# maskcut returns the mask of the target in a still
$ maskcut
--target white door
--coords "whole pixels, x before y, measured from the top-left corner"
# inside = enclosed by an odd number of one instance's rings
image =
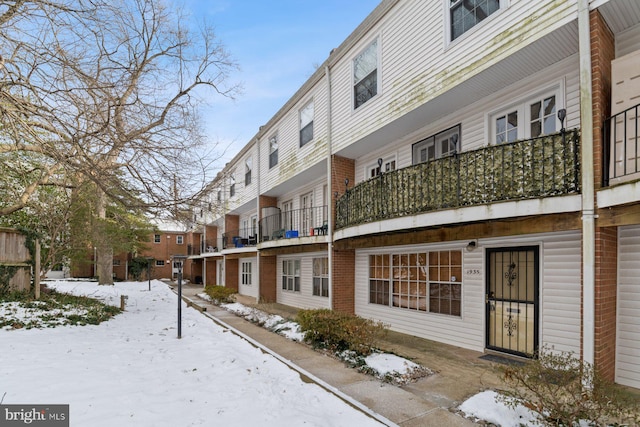
[[[617,383],[633,387],[640,388],[640,226],[631,226],[629,227],[620,227],[619,232],[618,258],[619,268],[618,274],[617,317],[617,337],[615,379]]]
[[[310,230],[314,227],[313,218],[313,191],[302,196],[301,199],[302,230],[300,230],[300,234],[306,236],[310,234]]]

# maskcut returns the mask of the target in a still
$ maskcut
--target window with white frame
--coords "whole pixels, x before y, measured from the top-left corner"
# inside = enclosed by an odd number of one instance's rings
[[[501,5],[501,0],[448,0],[449,6],[450,40],[454,40],[478,24],[486,18],[500,9]],[[504,3],[507,0],[502,0]]]
[[[460,151],[460,124],[422,140],[412,145],[412,163],[417,164],[444,157]]]
[[[222,201],[222,191],[220,190],[218,190],[217,195],[217,200],[218,202]]]
[[[329,297],[328,286],[328,282],[329,278],[328,273],[328,260],[327,256],[322,258],[313,258],[313,279],[312,277],[313,287],[312,294],[316,296]]]
[[[248,285],[248,286],[252,285],[252,262],[248,261],[243,261],[241,264],[241,281],[242,285]]]
[[[378,254],[369,256],[369,303],[411,310],[455,316],[461,316],[462,288],[462,250],[444,250],[427,252]]]
[[[279,135],[275,134],[269,138],[269,168],[271,168],[278,164],[278,136]]]
[[[182,245],[184,242],[184,236],[182,235],[177,235],[176,238],[176,244]]]
[[[367,167],[367,177],[372,178],[378,176],[382,173],[385,173],[393,171],[396,169],[396,161],[395,156],[390,156],[392,157],[382,158],[382,162],[381,166],[378,161],[374,164]]]
[[[245,161],[245,186],[247,186],[251,184],[252,176],[252,157],[248,157]]]
[[[300,260],[296,259],[297,260],[283,260],[282,269],[282,289],[286,291],[300,292]]]
[[[120,266],[121,264],[121,260],[119,259],[115,259],[114,257],[113,261],[113,265],[114,267],[116,266]]]
[[[230,197],[233,197],[235,194],[235,172],[233,172],[230,176]]]
[[[492,139],[495,144],[507,143],[522,139],[535,138],[544,135],[556,132],[559,127],[557,116],[558,93],[552,91],[533,97],[529,98],[525,101],[490,115],[492,135]]]
[[[161,235],[159,234],[154,234],[154,243],[161,243]]]
[[[165,261],[163,260],[156,260],[155,263],[156,267],[164,267],[165,265]]]
[[[378,94],[378,40],[376,39],[359,54],[354,58],[353,63],[354,104],[354,109],[356,109]]]
[[[300,147],[302,147],[313,139],[314,105],[313,101],[309,101],[300,111]]]

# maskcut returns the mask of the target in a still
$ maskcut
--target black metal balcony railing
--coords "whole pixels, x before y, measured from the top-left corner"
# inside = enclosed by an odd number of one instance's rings
[[[222,249],[237,248],[252,246],[256,246],[258,237],[257,232],[254,228],[249,227],[236,230],[231,230],[224,233],[223,232],[221,246],[222,244]]]
[[[615,115],[605,120],[603,128],[603,186],[608,186],[612,180],[622,181],[634,179],[639,177],[640,167],[640,143],[639,134],[640,104]]]
[[[328,206],[324,206],[293,210],[288,211],[268,216],[260,220],[259,224],[260,234],[260,242],[294,237],[298,237],[327,234],[328,225],[327,218]]]
[[[579,166],[579,130],[569,130],[538,138],[491,146],[461,153],[387,173],[363,182],[346,191],[336,204],[336,229],[359,224],[444,209],[485,204],[500,201],[528,199],[575,193],[579,192],[580,179]]]
[[[200,245],[196,245],[188,244],[187,247],[187,255],[199,255],[204,253],[215,252],[217,248],[212,241],[208,240],[206,241],[200,241]]]

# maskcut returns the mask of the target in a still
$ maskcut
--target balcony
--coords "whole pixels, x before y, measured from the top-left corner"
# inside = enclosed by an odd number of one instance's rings
[[[222,249],[240,248],[247,247],[252,247],[257,245],[257,231],[253,228],[249,227],[236,230],[231,230],[222,234],[222,241],[221,243]]]
[[[521,200],[579,193],[580,187],[579,131],[575,129],[533,139],[517,141],[509,144],[493,145],[480,149],[454,154],[450,156],[387,173],[363,182],[346,191],[336,204],[336,229],[377,221],[430,212],[443,209],[451,209],[505,201]]]
[[[638,120],[640,117],[640,103],[605,120],[603,132],[604,149],[603,158],[603,186],[606,187],[612,184],[640,179],[640,150],[639,127]]]
[[[291,210],[268,216],[260,220],[259,224],[260,232],[260,242],[297,237],[303,237],[321,235],[326,235],[328,230],[327,212],[328,212],[327,206],[319,206],[310,208]]]
[[[187,255],[191,256],[192,255],[199,255],[207,253],[217,252],[217,246],[215,246],[215,241],[207,240],[207,242],[201,240],[200,245],[196,245],[188,244],[187,247]]]

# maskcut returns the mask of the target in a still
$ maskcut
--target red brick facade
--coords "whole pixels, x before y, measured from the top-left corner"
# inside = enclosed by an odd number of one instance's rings
[[[260,301],[265,302],[276,302],[277,298],[277,290],[276,286],[278,282],[277,279],[277,256],[261,256],[259,259],[260,266],[259,271]]]
[[[239,261],[236,257],[236,259],[226,259],[225,264],[225,287],[233,289],[237,291],[239,288]]]
[[[332,309],[348,313],[355,313],[355,250],[333,250],[333,267],[331,272],[332,278]]]

